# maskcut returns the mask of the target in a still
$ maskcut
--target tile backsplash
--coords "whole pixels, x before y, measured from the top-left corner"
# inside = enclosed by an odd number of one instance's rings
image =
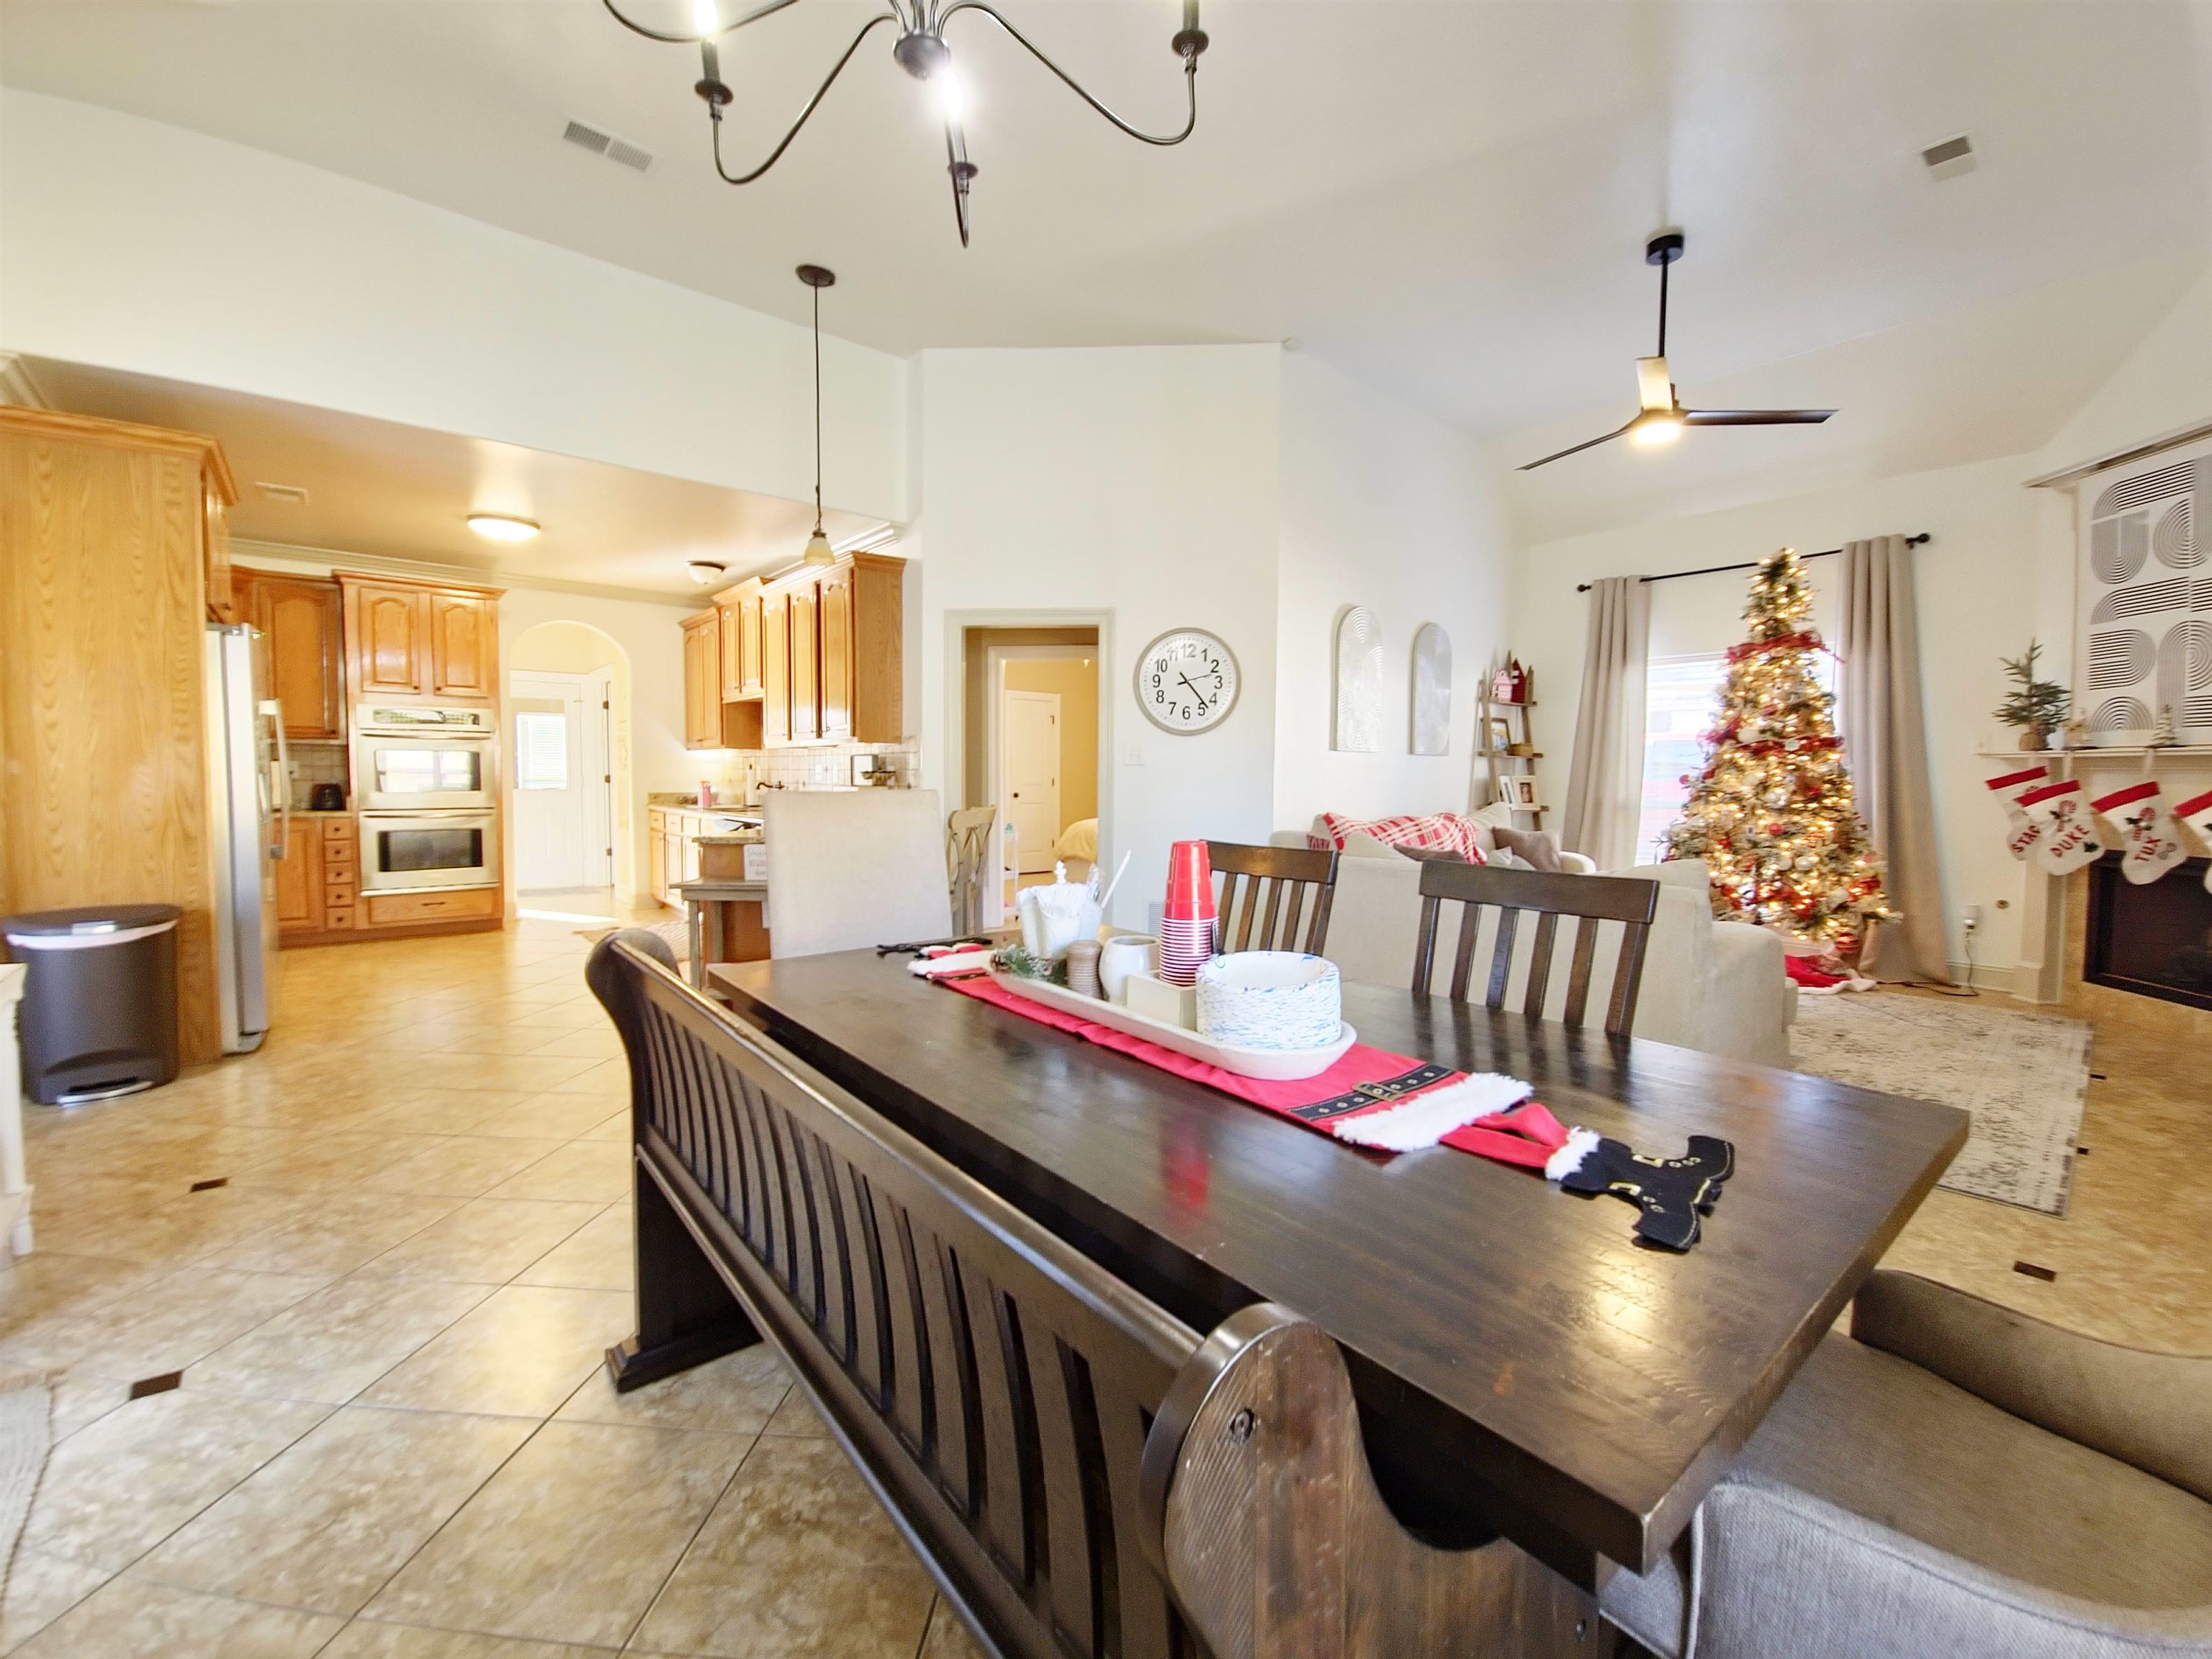
[[[854,782],[853,757],[872,754],[893,772],[897,787],[913,787],[918,758],[918,744],[908,742],[895,744],[843,744],[829,747],[724,751],[711,757],[714,770],[703,769],[708,757],[702,756],[702,776],[711,777],[719,790],[742,798],[749,781],[788,788],[850,787]]]
[[[307,811],[313,787],[325,781],[345,786],[350,805],[350,782],[349,775],[347,746],[341,743],[303,742],[295,740],[289,746],[288,779],[294,811]]]

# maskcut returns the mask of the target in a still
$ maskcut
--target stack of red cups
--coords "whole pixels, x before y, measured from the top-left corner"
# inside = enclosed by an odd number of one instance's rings
[[[1166,982],[1181,986],[1194,985],[1199,966],[1215,954],[1216,915],[1207,842],[1201,841],[1176,842],[1171,846],[1166,901],[1159,933],[1159,977]]]

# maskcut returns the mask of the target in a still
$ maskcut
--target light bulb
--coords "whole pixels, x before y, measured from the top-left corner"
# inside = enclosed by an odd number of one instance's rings
[[[692,18],[695,33],[702,36],[716,33],[720,27],[720,19],[716,0],[692,0]]]
[[[964,124],[969,111],[969,102],[964,78],[955,67],[948,64],[933,76],[943,119],[955,125]]]
[[[1632,442],[1644,447],[1655,447],[1671,443],[1680,436],[1683,422],[1680,416],[1666,411],[1650,411],[1638,418],[1630,434]]]

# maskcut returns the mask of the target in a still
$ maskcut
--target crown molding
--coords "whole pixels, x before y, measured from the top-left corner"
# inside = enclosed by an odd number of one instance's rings
[[[2166,450],[2212,435],[2212,422],[2204,422],[2171,431],[2136,445],[2110,452],[2069,467],[2026,480],[2024,487],[2069,489],[2097,472],[2139,459],[2148,458]]]
[[[24,360],[19,356],[0,352],[0,403],[42,410],[52,409],[52,405],[38,386]]]
[[[234,537],[230,543],[233,560],[251,564],[259,561],[298,566],[326,575],[339,568],[469,585],[496,583],[508,589],[528,589],[635,603],[659,605],[688,614],[701,609],[705,598],[531,576],[495,567],[403,558],[290,544],[279,544]]]

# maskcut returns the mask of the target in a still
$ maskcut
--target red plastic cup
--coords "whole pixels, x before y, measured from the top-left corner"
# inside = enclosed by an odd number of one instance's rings
[[[1215,914],[1208,847],[1205,840],[1176,842],[1170,848],[1169,877],[1164,917],[1171,920],[1213,920]]]

